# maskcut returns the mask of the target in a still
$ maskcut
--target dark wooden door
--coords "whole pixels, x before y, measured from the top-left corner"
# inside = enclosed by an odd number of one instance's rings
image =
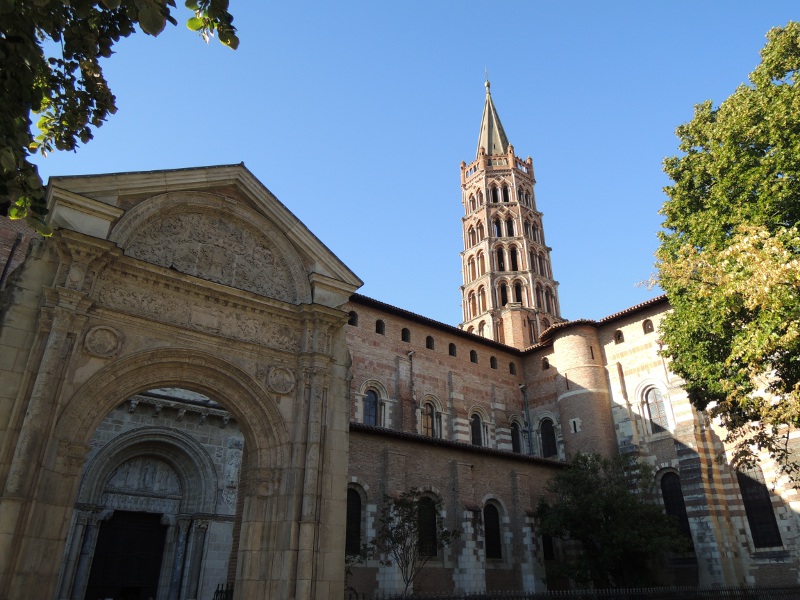
[[[166,526],[160,523],[161,515],[157,514],[116,511],[110,519],[101,523],[89,578],[85,600],[103,600],[111,598],[115,600],[154,600],[156,597],[163,554]]]

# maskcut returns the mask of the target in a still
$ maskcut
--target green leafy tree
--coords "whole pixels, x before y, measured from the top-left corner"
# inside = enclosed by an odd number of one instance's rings
[[[652,469],[629,454],[610,459],[594,454],[578,454],[567,469],[560,472],[548,482],[547,488],[555,500],[550,502],[542,498],[535,513],[541,533],[557,538],[580,542],[580,551],[563,565],[560,575],[569,577],[579,585],[603,588],[625,585],[645,585],[655,582],[649,568],[652,560],[662,556],[667,552],[687,550],[690,542],[679,530],[675,520],[664,513],[661,507],[649,501],[654,482]]]
[[[761,53],[762,61],[750,75],[749,84],[741,86],[715,109],[710,101],[697,105],[693,120],[677,128],[681,155],[665,159],[664,170],[674,183],[665,189],[668,198],[661,211],[666,218],[657,255],[658,282],[668,295],[673,311],[663,320],[661,335],[674,371],[684,378],[690,399],[698,409],[707,409],[731,432],[727,440],[735,445],[735,463],[753,460],[753,448],[767,451],[788,470],[796,470],[788,444],[789,429],[800,425],[800,169],[800,24],[791,22],[784,27],[772,29]]]
[[[351,586],[350,582],[353,575],[354,574],[353,569],[362,565],[371,558],[374,552],[374,547],[369,544],[361,544],[359,551],[353,554],[345,552],[345,576],[344,583],[346,592],[357,593],[357,590]]]
[[[394,564],[399,568],[405,587],[403,593],[405,595],[412,591],[414,582],[427,562],[443,548],[448,546],[459,536],[460,532],[446,529],[439,516],[440,502],[434,500],[415,487],[395,497],[385,494],[383,505],[378,519],[376,536],[372,543],[386,558],[381,562],[387,566]]]
[[[0,131],[0,213],[15,218],[28,218],[31,225],[46,236],[52,232],[42,219],[46,213],[43,182],[30,158],[35,153],[47,154],[55,150],[75,150],[80,143],[87,143],[93,136],[92,129],[99,127],[116,109],[115,99],[103,75],[99,59],[109,57],[116,42],[134,32],[136,24],[147,34],[157,36],[168,23],[177,24],[171,10],[176,6],[173,0],[0,0]],[[235,49],[238,43],[227,0],[187,0],[186,5],[192,12],[186,25],[206,40],[215,33],[223,44]]]

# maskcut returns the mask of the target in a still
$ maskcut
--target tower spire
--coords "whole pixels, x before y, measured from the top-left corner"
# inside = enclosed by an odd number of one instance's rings
[[[482,147],[487,155],[499,155],[506,154],[509,143],[498,115],[491,96],[488,74],[485,82],[486,92],[486,96],[482,119],[478,144],[476,154],[476,158],[480,156]]]
[[[486,82],[486,97],[476,158],[471,164],[461,163],[462,200],[465,212],[462,221],[465,250],[461,253],[464,284],[461,288],[464,320],[459,327],[468,331],[522,349],[536,343],[544,330],[561,320],[558,299],[558,282],[554,280],[550,262],[550,250],[545,241],[541,212],[537,210],[534,192],[535,180],[532,159],[522,160],[516,156],[513,146],[509,144],[493,103],[488,76]]]

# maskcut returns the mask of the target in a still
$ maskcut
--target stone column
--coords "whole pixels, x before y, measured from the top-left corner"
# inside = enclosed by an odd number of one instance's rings
[[[72,600],[82,600],[85,595],[89,577],[91,565],[99,532],[100,522],[108,519],[113,515],[113,511],[109,510],[99,514],[95,514],[90,516],[87,521],[79,558],[74,577],[70,598]]]
[[[74,580],[77,566],[77,561],[82,545],[84,537],[84,533],[91,517],[90,511],[82,510],[77,512],[75,523],[70,540],[70,545],[64,563],[61,580],[59,585],[57,598],[62,599],[70,598],[70,594]]]
[[[317,568],[319,517],[319,479],[322,462],[322,428],[327,402],[327,389],[324,385],[324,378],[320,373],[321,369],[313,368],[307,371],[307,382],[310,388],[307,423],[307,433],[302,492],[302,499],[299,529],[297,569],[295,599],[300,600],[308,600],[313,597],[315,576]]]
[[[186,596],[187,599],[196,599],[198,594],[201,573],[201,569],[206,536],[209,524],[208,520],[195,520],[192,525],[187,550],[187,574],[185,582]]]
[[[5,581],[0,591],[0,597],[8,597],[13,585],[13,575],[19,571],[18,562],[23,551],[15,541],[25,536],[22,526],[32,521],[27,515],[35,495],[34,483],[41,469],[42,455],[55,413],[53,394],[59,388],[58,381],[66,363],[66,355],[71,347],[68,336],[76,308],[83,296],[63,289],[57,298],[63,305],[52,308],[52,322],[44,312],[39,334],[44,347],[39,364],[28,367],[36,373],[25,415],[15,447],[0,505],[0,581]],[[23,565],[23,571],[38,570],[35,565]],[[35,346],[30,356],[35,356],[36,350]],[[35,544],[42,540],[30,540]]]
[[[170,577],[168,600],[178,600],[180,592],[182,576],[186,554],[187,536],[191,520],[186,518],[179,518],[177,525],[177,541],[175,546],[174,555]]]

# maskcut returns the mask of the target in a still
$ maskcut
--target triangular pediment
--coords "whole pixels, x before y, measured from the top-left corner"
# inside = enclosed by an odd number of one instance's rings
[[[339,307],[363,283],[323,244],[259,181],[242,164],[180,170],[53,178],[50,183],[51,222],[55,228],[64,228],[114,242],[126,256],[217,283],[294,304],[314,302],[333,307]]]

